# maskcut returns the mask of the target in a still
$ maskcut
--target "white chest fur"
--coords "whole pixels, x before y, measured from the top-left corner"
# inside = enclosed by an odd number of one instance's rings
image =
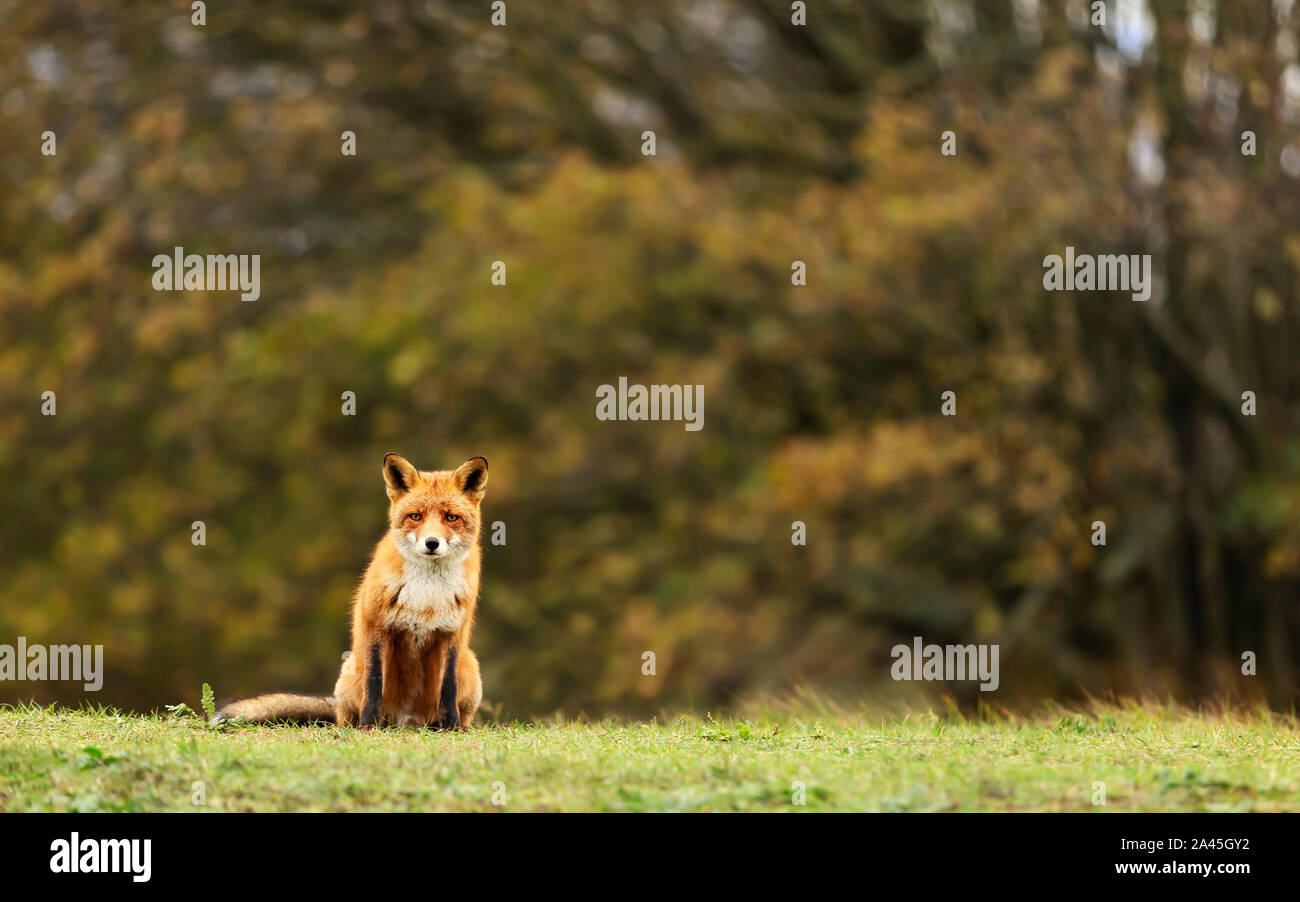
[[[385,610],[384,621],[386,626],[410,632],[417,639],[423,638],[433,631],[457,631],[464,621],[464,606],[456,599],[467,600],[471,589],[465,576],[463,561],[457,560],[432,561],[428,563],[408,561],[404,563],[403,582],[394,604]]]

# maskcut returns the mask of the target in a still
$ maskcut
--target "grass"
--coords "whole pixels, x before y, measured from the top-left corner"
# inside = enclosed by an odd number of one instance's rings
[[[459,734],[396,728],[369,732],[335,728],[237,727],[214,731],[199,717],[180,715],[127,716],[107,709],[44,709],[36,706],[0,707],[0,811],[348,811],[965,811],[1300,810],[1300,729],[1293,717],[1262,712],[1197,712],[1174,707],[1132,703],[1075,710],[1053,709],[1032,718],[966,719],[953,714],[915,713],[884,718],[826,708],[802,715],[778,706],[752,718],[680,718],[668,723],[615,721],[490,724]],[[1106,803],[1093,805],[1096,782],[1105,782]],[[796,784],[804,784],[804,805],[795,804]],[[200,782],[204,805],[194,804]]]

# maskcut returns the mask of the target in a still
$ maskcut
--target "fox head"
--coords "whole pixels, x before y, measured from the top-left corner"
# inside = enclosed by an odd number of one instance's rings
[[[449,558],[462,559],[478,544],[481,523],[480,504],[485,492],[488,474],[488,461],[481,456],[471,457],[454,471],[419,471],[400,455],[390,451],[383,460],[383,473],[390,502],[389,523],[400,553],[410,561],[431,562]]]

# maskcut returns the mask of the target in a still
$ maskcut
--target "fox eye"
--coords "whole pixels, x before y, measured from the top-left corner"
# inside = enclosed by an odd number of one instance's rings
[[[422,514],[417,512],[413,512],[408,514],[408,518],[413,521],[418,522],[422,519]]]
[[[452,522],[456,521],[460,519],[458,515],[452,513],[448,513],[444,515],[447,522]]]

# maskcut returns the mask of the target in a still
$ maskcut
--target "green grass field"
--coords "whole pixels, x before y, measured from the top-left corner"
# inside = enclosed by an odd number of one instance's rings
[[[483,725],[463,734],[397,729],[366,732],[335,728],[237,727],[214,731],[192,716],[129,716],[103,711],[0,707],[0,811],[330,811],[357,810],[482,811],[965,811],[1300,810],[1300,729],[1293,717],[1258,712],[1198,713],[1159,705],[1095,706],[1087,712],[1055,710],[1027,719],[973,720],[922,712],[883,718],[822,708],[813,714],[778,713],[742,718],[681,718],[668,722],[568,722]],[[1105,805],[1092,804],[1097,782],[1105,783]]]

